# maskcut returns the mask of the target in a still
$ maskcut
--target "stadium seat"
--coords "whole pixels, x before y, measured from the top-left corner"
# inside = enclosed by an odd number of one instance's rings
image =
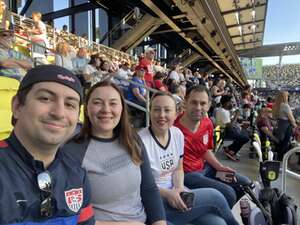
[[[12,112],[8,110],[0,110],[0,140],[2,140],[8,137],[13,128],[11,124],[11,120]]]
[[[13,128],[11,124],[11,114],[12,116],[11,107],[11,100],[12,98],[16,93],[18,89],[19,85],[19,81],[15,79],[6,77],[0,77],[0,140],[5,138],[9,136],[10,133]]]
[[[224,129],[221,128],[221,126],[216,126],[214,130],[214,142],[215,146],[214,150],[215,154],[220,151],[223,147],[227,147],[231,145],[233,142],[233,140],[228,140],[224,138]]]

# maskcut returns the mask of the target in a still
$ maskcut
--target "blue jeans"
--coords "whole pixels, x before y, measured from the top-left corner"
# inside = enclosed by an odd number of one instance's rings
[[[166,213],[168,224],[181,225],[189,223],[196,225],[238,225],[238,223],[235,219],[231,212],[230,208],[226,200],[222,194],[218,191],[214,189],[210,188],[203,188],[191,190],[195,195],[194,201],[194,205],[191,210],[186,212],[182,212],[176,209],[171,207],[165,199],[163,200]]]
[[[242,133],[238,128],[233,127],[231,128],[226,128],[225,131],[225,138],[230,140],[234,140],[232,144],[229,147],[228,145],[228,149],[232,151],[236,154],[242,147],[245,144],[249,141],[249,139],[248,135]]]
[[[240,187],[240,185],[248,185],[252,183],[252,181],[247,177],[237,173],[235,175],[237,179],[237,183],[224,183],[220,181],[215,178],[216,172],[217,171],[213,168],[207,163],[206,162],[205,167],[202,171],[191,172],[189,173],[185,173],[184,182],[185,180],[185,186],[191,189],[202,188],[212,188],[216,189],[222,193],[226,199],[231,209],[237,201],[238,200],[244,195],[244,193]]]

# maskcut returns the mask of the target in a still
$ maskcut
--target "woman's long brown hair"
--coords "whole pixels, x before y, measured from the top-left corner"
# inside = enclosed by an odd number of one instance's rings
[[[125,147],[126,150],[129,154],[133,162],[138,165],[142,163],[140,147],[139,146],[137,133],[135,132],[130,123],[128,111],[122,91],[115,84],[108,81],[103,81],[96,84],[90,88],[86,96],[84,107],[84,121],[83,126],[77,140],[78,141],[90,138],[92,135],[92,125],[88,116],[87,109],[88,102],[94,90],[100,87],[111,87],[116,90],[119,94],[121,99],[122,107],[122,111],[120,120],[118,125],[113,130],[114,135],[118,136],[121,145]]]

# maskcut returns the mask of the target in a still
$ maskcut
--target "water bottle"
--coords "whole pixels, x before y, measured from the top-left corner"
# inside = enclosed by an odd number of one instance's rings
[[[250,209],[250,204],[248,200],[248,199],[244,199],[246,198],[240,200],[240,207],[241,213],[240,213],[242,221],[244,225],[248,225],[248,219],[250,215],[251,207]]]

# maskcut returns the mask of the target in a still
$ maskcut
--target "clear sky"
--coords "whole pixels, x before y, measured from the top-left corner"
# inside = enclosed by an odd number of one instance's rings
[[[263,45],[272,44],[294,42],[300,42],[300,0],[268,0],[268,5],[264,36]],[[294,56],[284,56],[281,62],[285,64],[290,63],[300,63],[300,55]],[[268,57],[263,59],[263,65],[272,64],[277,64],[279,61],[279,57]]]

